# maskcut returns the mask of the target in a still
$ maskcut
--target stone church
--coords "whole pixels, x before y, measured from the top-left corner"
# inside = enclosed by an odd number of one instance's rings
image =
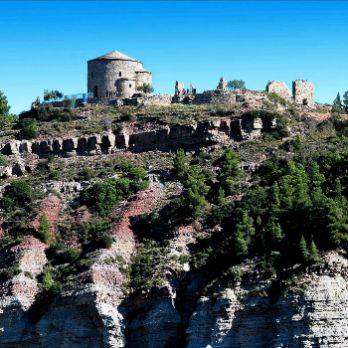
[[[94,98],[100,100],[105,100],[119,98],[130,98],[136,93],[141,92],[144,85],[151,85],[152,81],[152,76],[150,72],[144,68],[142,62],[117,51],[113,51],[111,52],[99,57],[88,61],[88,92],[93,95]]]

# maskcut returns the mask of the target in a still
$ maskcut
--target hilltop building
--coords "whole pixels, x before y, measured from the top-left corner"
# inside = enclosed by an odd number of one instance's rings
[[[142,62],[136,59],[130,57],[120,52],[113,51],[111,52],[99,57],[88,61],[88,93],[92,94],[95,99],[100,100],[105,100],[119,98],[131,98],[136,92],[141,92],[146,85],[151,85],[152,81],[152,74],[144,68]]]

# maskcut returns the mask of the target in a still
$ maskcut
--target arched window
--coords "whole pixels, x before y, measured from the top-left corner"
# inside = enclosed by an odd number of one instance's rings
[[[93,90],[94,98],[98,98],[98,86],[94,86],[94,92]]]

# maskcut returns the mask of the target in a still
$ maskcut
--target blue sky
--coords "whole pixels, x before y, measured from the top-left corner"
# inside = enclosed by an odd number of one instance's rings
[[[144,61],[145,67],[152,71],[154,88],[156,93],[173,93],[175,80],[183,81],[186,86],[191,82],[201,91],[215,88],[219,79],[222,75],[227,79],[243,79],[250,89],[263,89],[269,79],[284,80],[290,88],[292,80],[300,78],[312,80],[316,86],[316,99],[321,102],[332,102],[338,91],[343,92],[348,89],[348,20],[348,2],[340,1],[211,1],[142,1],[115,2],[111,1],[50,1],[0,1],[0,89],[8,96],[13,112],[17,113],[28,108],[31,102],[46,89],[58,89],[67,94],[86,92],[86,61],[113,50],[117,50]]]

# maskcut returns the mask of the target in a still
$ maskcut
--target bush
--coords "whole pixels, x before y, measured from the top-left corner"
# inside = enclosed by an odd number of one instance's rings
[[[104,216],[111,212],[114,207],[123,199],[127,197],[131,193],[130,188],[130,179],[122,179],[110,178],[103,180],[99,181],[82,193],[82,198],[83,202],[93,209],[96,212],[102,216]]]
[[[12,182],[9,186],[6,186],[3,196],[0,202],[0,207],[6,211],[10,211],[16,207],[23,207],[31,204],[33,195],[31,186],[29,185],[27,181],[21,179]]]
[[[50,225],[48,220],[46,214],[42,214],[44,215],[41,215],[39,221],[39,225],[38,232],[41,239],[44,243],[48,243],[50,238]]]
[[[81,252],[82,251],[78,248],[71,247],[71,248],[66,249],[63,254],[63,260],[66,262],[73,262],[80,258]]]
[[[148,84],[144,83],[144,84],[138,87],[137,90],[148,94],[154,92],[154,89],[151,84]]]
[[[47,270],[43,273],[42,278],[42,282],[41,286],[44,292],[50,294],[55,295],[59,294],[62,290],[62,284],[59,282],[54,280],[54,278],[52,274],[49,270]]]
[[[287,104],[287,101],[276,93],[272,92],[266,92],[269,100],[274,103],[276,104],[280,104],[284,106],[288,105]]]
[[[21,273],[21,271],[18,264],[16,263],[11,266],[5,269],[2,269],[0,272],[0,281],[5,281],[11,279],[15,276]]]
[[[161,279],[161,272],[165,262],[164,261],[165,249],[152,241],[146,241],[145,243],[141,244],[138,250],[138,253],[133,257],[132,261],[130,276],[130,285],[135,291],[145,290],[147,291],[156,286],[160,286],[162,282]]]
[[[125,177],[121,178],[109,178],[97,182],[81,194],[82,201],[100,215],[105,216],[110,213],[117,204],[139,190],[145,189],[148,185],[148,181],[145,180],[146,172],[142,167],[135,166],[127,162],[122,162],[120,166],[125,172]]]
[[[28,140],[36,138],[38,135],[38,131],[37,124],[35,120],[31,118],[23,118],[19,123],[20,131],[19,135],[20,139],[26,139]]]
[[[109,248],[111,247],[113,243],[113,239],[112,236],[105,234],[103,234],[97,238],[96,241],[98,247],[103,248]]]
[[[228,89],[233,90],[242,89],[242,90],[246,89],[245,82],[242,80],[230,80],[232,81],[228,81],[227,86]]]
[[[10,163],[9,162],[5,156],[4,155],[0,155],[0,166],[6,166]]]

